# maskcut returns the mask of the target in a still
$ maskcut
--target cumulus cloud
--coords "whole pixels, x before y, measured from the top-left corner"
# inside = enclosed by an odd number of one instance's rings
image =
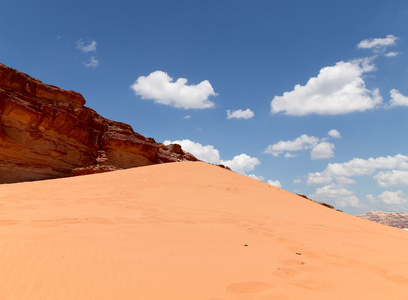
[[[377,184],[381,187],[403,186],[408,186],[408,171],[397,170],[393,170],[391,171],[384,171],[380,172],[373,177],[377,182]]]
[[[387,35],[386,38],[373,38],[362,40],[357,46],[358,49],[372,49],[377,53],[385,51],[387,47],[396,45],[396,40],[398,40],[398,38],[393,35]]]
[[[279,180],[274,181],[270,180],[269,180],[266,182],[270,185],[280,188],[282,187],[281,182],[280,184]]]
[[[332,203],[337,207],[360,207],[359,199],[354,195],[354,192],[348,190],[342,186],[338,185],[332,183],[332,184],[324,186],[320,188],[317,188],[315,193],[309,196],[313,200]]]
[[[352,60],[351,63],[361,66],[363,73],[367,72],[371,72],[377,70],[375,63],[374,65],[374,60],[378,57],[375,55],[374,56],[361,58]]]
[[[355,158],[347,162],[343,163],[337,163],[329,164],[325,171],[330,175],[337,177],[341,176],[348,177],[353,176],[370,175],[374,173],[378,169],[408,169],[408,156],[399,154],[393,157],[391,156],[365,159]]]
[[[313,148],[311,152],[311,158],[312,160],[323,159],[328,159],[333,157],[334,155],[334,144],[326,142],[321,142],[323,143],[320,143]]]
[[[199,159],[203,161],[208,162],[214,164],[221,164],[225,165],[229,167],[234,171],[241,174],[246,175],[247,172],[254,170],[255,166],[260,165],[260,162],[257,158],[248,156],[247,154],[241,154],[234,157],[230,160],[224,160],[220,159],[220,152],[211,145],[202,146],[204,145],[192,141],[187,139],[186,139],[184,140],[177,140],[173,141],[167,140],[163,142],[165,145],[172,144],[178,144],[182,146],[183,150],[189,152]]]
[[[398,191],[385,191],[380,194],[377,196],[375,196],[371,194],[366,195],[366,199],[372,204],[373,204],[377,205],[381,203],[385,203],[388,207],[387,209],[395,211],[405,211],[407,210],[406,205],[408,202],[408,197],[400,190],[396,190]]]
[[[315,160],[318,159],[328,159],[334,157],[334,151],[335,147],[333,143],[326,142],[328,138],[319,138],[304,134],[294,140],[280,141],[274,144],[269,145],[263,153],[270,154],[276,157],[285,152],[284,157],[289,158],[296,157],[296,155],[291,152],[311,149],[311,159]],[[341,136],[339,131],[333,129],[328,132],[329,137],[336,138],[340,138]]]
[[[97,42],[93,40],[87,42],[82,39],[81,39],[77,41],[77,49],[78,49],[85,53],[91,52],[95,52],[96,50]]]
[[[261,181],[263,181],[266,179],[262,176],[257,176],[253,174],[249,174],[251,175],[248,175],[248,177]]]
[[[339,176],[335,178],[337,179],[336,180],[338,184],[346,185],[351,184],[355,184],[356,182],[355,180],[348,177],[340,176]]]
[[[347,162],[341,163],[330,163],[323,172],[309,173],[307,183],[311,185],[318,184],[326,184],[334,179],[344,184],[353,183],[355,182],[348,177],[373,175],[376,170],[408,170],[408,156],[399,154],[394,156],[371,158],[367,159],[355,158]]]
[[[394,204],[398,205],[407,203],[408,201],[407,196],[406,198],[405,194],[400,190],[395,191],[397,192],[385,191],[379,195],[378,196],[379,199],[383,202],[390,205]]]
[[[221,164],[225,165],[229,167],[234,171],[241,174],[245,174],[249,171],[251,171],[256,167],[254,166],[260,165],[260,161],[257,158],[248,156],[247,154],[242,154],[237,156],[236,156],[231,160],[221,160]]]
[[[307,179],[307,185],[323,185],[328,184],[334,179],[326,174],[317,172],[315,173],[309,173]]]
[[[177,144],[181,145],[183,150],[189,152],[199,159],[206,162],[214,164],[220,164],[220,156],[219,151],[212,146],[213,145],[209,145],[203,146],[202,144],[191,141],[191,140],[186,139],[184,140],[177,140],[173,141],[167,140],[162,143],[166,145],[171,144]]]
[[[287,115],[298,116],[303,116],[311,114],[326,115],[334,115],[345,114],[355,112],[362,112],[374,108],[382,102],[382,98],[377,89],[371,91],[366,88],[362,75],[366,72],[372,71],[375,67],[366,60],[358,60],[351,62],[339,62],[334,66],[329,66],[321,69],[317,77],[311,77],[305,86],[296,85],[293,91],[286,92],[281,96],[275,96],[271,103],[271,112],[276,113],[283,112]]]
[[[282,141],[282,140],[274,144],[268,146],[264,152],[264,153],[271,154],[276,157],[283,153],[283,152],[290,151],[290,152],[310,149],[317,145],[319,142],[319,138],[313,136],[309,136],[305,134],[304,134],[294,140]]]
[[[87,67],[94,67],[98,66],[99,63],[97,59],[93,56],[92,56],[88,62],[82,63]]]
[[[254,117],[254,112],[249,109],[247,109],[244,111],[240,109],[239,110],[235,110],[233,111],[229,110],[225,111],[227,112],[227,119],[233,119],[231,118],[242,119],[249,119],[253,117]]]
[[[269,180],[268,179],[267,184],[280,188],[282,187],[282,186],[279,180],[273,181],[274,180]],[[248,175],[248,177],[261,181],[263,181],[266,179],[262,176],[257,176],[253,174],[249,174],[251,175]]]
[[[378,203],[378,201],[376,197],[371,194],[367,194],[365,198],[371,203],[376,204]]]
[[[408,106],[408,97],[401,94],[398,90],[394,89],[393,89],[390,91],[391,99],[388,104],[388,107],[403,106]]]
[[[183,78],[179,78],[176,82],[166,73],[160,70],[153,72],[147,76],[140,76],[131,86],[137,96],[138,94],[143,99],[150,99],[157,103],[173,106],[178,108],[191,109],[198,109],[211,108],[215,105],[212,101],[208,100],[209,97],[217,95],[209,81],[205,80],[196,85],[187,85],[187,79]]]
[[[340,133],[338,130],[333,129],[329,131],[328,134],[330,137],[335,138],[341,138],[341,134]]]

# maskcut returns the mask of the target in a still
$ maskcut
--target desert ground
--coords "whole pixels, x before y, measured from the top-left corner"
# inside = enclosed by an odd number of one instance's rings
[[[219,167],[201,162],[181,162],[142,167],[107,173],[42,181],[0,185],[0,299],[91,299],[196,300],[343,299],[408,299],[408,231],[377,224],[333,210],[283,190]]]

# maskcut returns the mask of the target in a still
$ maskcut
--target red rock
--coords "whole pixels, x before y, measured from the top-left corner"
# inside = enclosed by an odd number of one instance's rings
[[[182,153],[182,149],[181,145],[177,144],[171,144],[167,146],[168,149],[175,153],[180,154]]]
[[[71,91],[62,90],[57,87],[45,84],[40,81],[6,66],[0,64],[0,183],[7,183],[54,178],[102,172],[160,163],[189,160],[193,161],[197,160],[194,156],[176,147],[167,147],[151,138],[146,138],[134,131],[130,125],[105,119],[93,110],[84,106],[85,100],[81,94]]]
[[[300,194],[298,193],[297,195],[304,198],[308,200],[319,204],[328,208],[336,210],[340,212],[342,212],[342,210],[337,209],[333,206],[329,204],[323,202],[319,202],[311,199],[306,196],[307,195]]]
[[[66,104],[76,106],[82,106],[85,104],[85,100],[82,95],[73,91],[68,91],[62,90],[57,87],[51,85],[47,85],[36,79],[31,77],[26,74],[19,72],[0,64],[0,86],[6,89],[14,90],[15,92],[26,93],[46,101],[57,101]]]

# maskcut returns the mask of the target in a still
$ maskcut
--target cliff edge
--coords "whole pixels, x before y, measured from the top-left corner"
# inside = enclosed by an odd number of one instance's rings
[[[147,138],[133,131],[130,125],[106,119],[91,109],[84,106],[86,101],[78,92],[63,90],[55,86],[45,84],[38,80],[0,63],[0,183],[9,183],[66,177],[76,175],[89,174],[161,163],[197,160],[193,155],[182,150],[180,145],[165,145],[157,142],[152,138]]]

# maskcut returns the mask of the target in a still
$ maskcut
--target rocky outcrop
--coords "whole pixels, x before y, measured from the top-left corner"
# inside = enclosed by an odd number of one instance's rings
[[[188,160],[193,161],[198,160],[192,155],[182,150],[179,145],[164,145],[134,132],[130,125],[105,119],[93,110],[84,106],[85,100],[80,93],[63,90],[57,87],[45,84],[40,81],[6,66],[0,63],[0,183],[8,183],[64,177],[75,175],[88,174],[147,165]]]
[[[341,210],[337,209],[333,206],[329,204],[323,202],[319,202],[311,199],[306,196],[307,195],[300,194],[298,193],[297,195],[304,198],[308,200],[316,203],[326,207],[332,209],[336,210],[340,212],[344,212]]]
[[[377,212],[371,212],[361,215],[357,216],[377,223],[379,223],[385,225],[403,229],[408,227],[408,213],[388,213],[380,211],[375,211]]]

